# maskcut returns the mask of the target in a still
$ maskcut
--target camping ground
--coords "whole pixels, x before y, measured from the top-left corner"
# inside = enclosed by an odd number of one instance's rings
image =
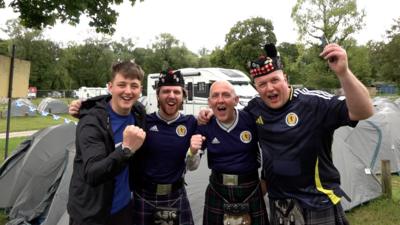
[[[400,214],[398,213],[400,206],[400,177],[396,175],[392,175],[393,195],[392,199],[388,199],[381,197],[377,199],[358,207],[357,207],[346,213],[351,225],[393,225],[398,224],[398,221],[400,221]],[[24,138],[11,138],[9,144],[10,149],[15,149]],[[0,163],[2,163],[4,159],[4,139],[0,139]],[[5,225],[7,221],[7,217],[4,211],[0,211],[0,225]]]
[[[397,224],[400,219],[400,215],[398,211],[400,207],[400,178],[396,175],[392,175],[393,193],[392,200],[381,197],[357,207],[346,213],[351,225],[370,225],[368,224],[377,225],[391,225]],[[53,125],[62,123],[62,121],[55,121],[50,117],[43,117],[39,116],[31,117],[13,118],[11,121],[11,131],[22,130],[34,130],[39,129]],[[9,144],[9,154],[12,149],[15,149],[24,138],[11,138]],[[0,165],[4,158],[4,147],[5,143],[4,139],[0,139]],[[6,224],[7,220],[4,211],[0,211],[0,225]],[[5,120],[3,117],[0,121],[0,132],[4,132],[5,128]]]

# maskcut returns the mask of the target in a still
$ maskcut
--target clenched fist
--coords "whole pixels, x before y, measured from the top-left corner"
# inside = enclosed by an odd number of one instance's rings
[[[198,151],[199,150],[201,149],[203,141],[206,139],[205,137],[199,134],[198,134],[191,136],[190,150],[192,155],[196,155]]]
[[[145,131],[142,129],[134,125],[128,125],[125,129],[123,133],[123,143],[122,143],[124,147],[128,147],[132,153],[134,153],[140,148],[143,143],[145,139],[146,135]]]
[[[68,109],[69,114],[74,117],[77,118],[79,114],[79,112],[81,105],[81,100],[75,100],[71,102]]]

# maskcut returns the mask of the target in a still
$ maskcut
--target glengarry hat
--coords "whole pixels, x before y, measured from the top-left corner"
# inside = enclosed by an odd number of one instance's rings
[[[160,72],[159,79],[157,84],[157,88],[161,87],[162,86],[179,86],[184,87],[184,80],[182,75],[180,71],[178,70],[175,71],[171,69],[167,69],[169,70],[162,71]]]
[[[264,48],[266,55],[264,56],[260,56],[257,60],[249,62],[250,76],[251,74],[252,79],[266,75],[267,75],[277,70],[282,70],[283,66],[280,57],[274,44],[273,43],[269,43],[264,46]]]

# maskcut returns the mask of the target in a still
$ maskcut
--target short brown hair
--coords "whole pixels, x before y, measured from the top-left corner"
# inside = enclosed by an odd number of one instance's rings
[[[112,65],[111,72],[111,81],[114,80],[115,77],[118,73],[122,75],[123,77],[133,79],[138,79],[141,83],[143,80],[144,76],[144,72],[141,67],[137,64],[133,62],[129,61],[120,61],[122,62],[118,62]]]

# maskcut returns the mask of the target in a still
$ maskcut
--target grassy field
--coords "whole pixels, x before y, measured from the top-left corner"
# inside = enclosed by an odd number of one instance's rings
[[[58,120],[53,119],[52,115],[45,116],[41,116],[38,112],[36,116],[28,117],[11,117],[10,122],[10,131],[12,132],[17,131],[36,130],[48,127],[50,126],[64,123],[64,119],[70,119],[68,120],[78,121],[67,114],[61,114]],[[0,133],[5,133],[7,124],[6,126],[7,121],[5,117],[6,107],[7,109],[7,104],[0,104],[0,110],[2,113],[3,117],[0,118]],[[32,103],[37,106],[41,101],[43,99],[38,98],[32,100]],[[68,104],[73,100],[73,99],[66,98],[61,100]]]
[[[14,150],[26,137],[18,137],[16,138],[11,138],[9,139],[8,148],[8,157],[11,153],[13,149]],[[0,139],[0,166],[4,159],[5,147],[5,139]]]
[[[383,197],[377,199],[358,207],[357,207],[346,213],[351,225],[396,225],[400,224],[400,215],[399,211],[400,207],[400,176],[392,176],[392,195],[393,193],[392,199],[387,199]]]
[[[10,132],[21,131],[32,130],[36,130],[44,128],[51,126],[60,124],[64,123],[64,118],[68,119],[72,121],[79,121],[67,114],[61,114],[59,119],[55,120],[52,116],[44,116],[38,115],[31,117],[11,117],[10,122]],[[1,118],[0,121],[0,133],[4,133],[6,130],[6,122],[7,124],[6,118]]]

